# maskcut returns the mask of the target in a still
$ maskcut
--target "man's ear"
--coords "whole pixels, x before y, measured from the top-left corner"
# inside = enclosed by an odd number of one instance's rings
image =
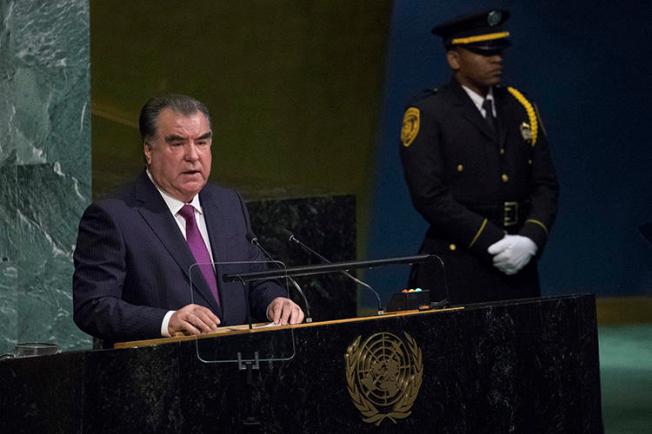
[[[143,144],[143,149],[145,161],[146,161],[147,165],[149,165],[151,161],[151,146],[149,143],[145,142]]]
[[[460,69],[460,65],[459,60],[460,60],[459,53],[455,50],[451,50],[447,51],[447,59],[449,66],[453,71],[457,71]]]

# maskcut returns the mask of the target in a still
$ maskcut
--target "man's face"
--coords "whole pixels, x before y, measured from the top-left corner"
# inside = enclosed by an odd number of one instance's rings
[[[203,113],[199,112],[186,116],[178,113],[171,109],[167,108],[161,111],[156,122],[156,135],[148,140],[144,145],[144,152],[150,173],[158,186],[173,197],[184,202],[190,202],[195,195],[199,193],[206,184],[210,174],[212,158],[211,153],[212,133],[208,119]]]
[[[485,94],[489,87],[499,84],[501,82],[503,70],[503,52],[497,51],[490,53],[490,55],[480,54],[459,47],[448,52],[447,57],[449,65],[456,75],[461,84],[465,85],[482,95]]]

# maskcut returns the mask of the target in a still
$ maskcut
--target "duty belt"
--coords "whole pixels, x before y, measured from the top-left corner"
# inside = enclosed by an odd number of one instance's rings
[[[478,206],[469,206],[470,209],[484,216],[497,225],[507,228],[521,224],[525,219],[529,210],[529,201],[524,202],[512,201],[508,201],[501,204]]]
[[[503,211],[503,227],[509,227],[519,224],[519,219],[520,207],[519,203],[514,201],[504,202]]]

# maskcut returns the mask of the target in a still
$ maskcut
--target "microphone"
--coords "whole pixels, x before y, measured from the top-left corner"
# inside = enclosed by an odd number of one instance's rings
[[[273,263],[280,268],[283,268],[260,243],[256,235],[249,231],[246,235],[246,239],[252,244],[256,246],[263,254],[263,255]],[[309,304],[307,299],[303,291],[299,285],[294,278],[290,276],[286,276],[286,277],[297,291],[303,299],[306,310],[304,322],[311,323],[312,321]]]
[[[331,264],[332,262],[325,257],[318,253],[296,238],[296,237],[293,233],[286,229],[280,229],[284,234],[288,236],[288,241],[296,244],[302,249],[308,253],[313,255],[319,258],[323,263]],[[352,275],[346,271],[341,271],[341,273],[358,284],[370,290],[375,296],[377,301],[378,307],[378,315],[382,315],[385,313],[382,304],[381,299],[378,292],[368,284]]]

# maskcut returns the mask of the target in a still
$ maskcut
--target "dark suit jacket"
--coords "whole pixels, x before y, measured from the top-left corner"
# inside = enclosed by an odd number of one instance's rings
[[[438,90],[426,93],[409,105],[418,110],[420,119],[417,135],[409,145],[401,144],[400,150],[405,176],[414,205],[430,225],[421,252],[441,255],[445,262],[451,300],[456,303],[464,303],[540,295],[535,261],[514,276],[507,276],[493,267],[487,248],[504,236],[505,232],[527,236],[537,244],[540,256],[556,214],[559,188],[545,132],[540,124],[534,146],[523,137],[523,124],[531,122],[523,105],[503,87],[494,88],[494,95],[497,112],[497,128],[495,133],[461,86],[455,80]],[[417,268],[415,285],[430,289],[439,284],[437,299],[446,297],[441,273],[436,276],[432,267]],[[518,225],[503,227],[503,216],[488,211],[513,201],[526,204],[520,211]]]
[[[246,302],[245,291],[240,283],[224,283],[221,278],[223,272],[256,271],[264,266],[217,266],[220,305],[213,297],[208,286],[196,267],[191,267],[195,260],[177,224],[160,194],[144,171],[136,182],[114,197],[91,204],[82,216],[74,257],[75,270],[73,280],[74,320],[83,331],[106,341],[123,341],[161,337],[160,330],[163,318],[167,311],[177,309],[192,302],[210,308],[221,320],[223,325],[246,324]],[[248,213],[242,199],[235,191],[209,184],[199,193],[215,262],[264,261],[260,252],[246,240],[246,233],[250,231]],[[255,319],[264,320],[266,307],[275,297],[288,295],[281,287],[271,281],[250,287],[251,310]]]

